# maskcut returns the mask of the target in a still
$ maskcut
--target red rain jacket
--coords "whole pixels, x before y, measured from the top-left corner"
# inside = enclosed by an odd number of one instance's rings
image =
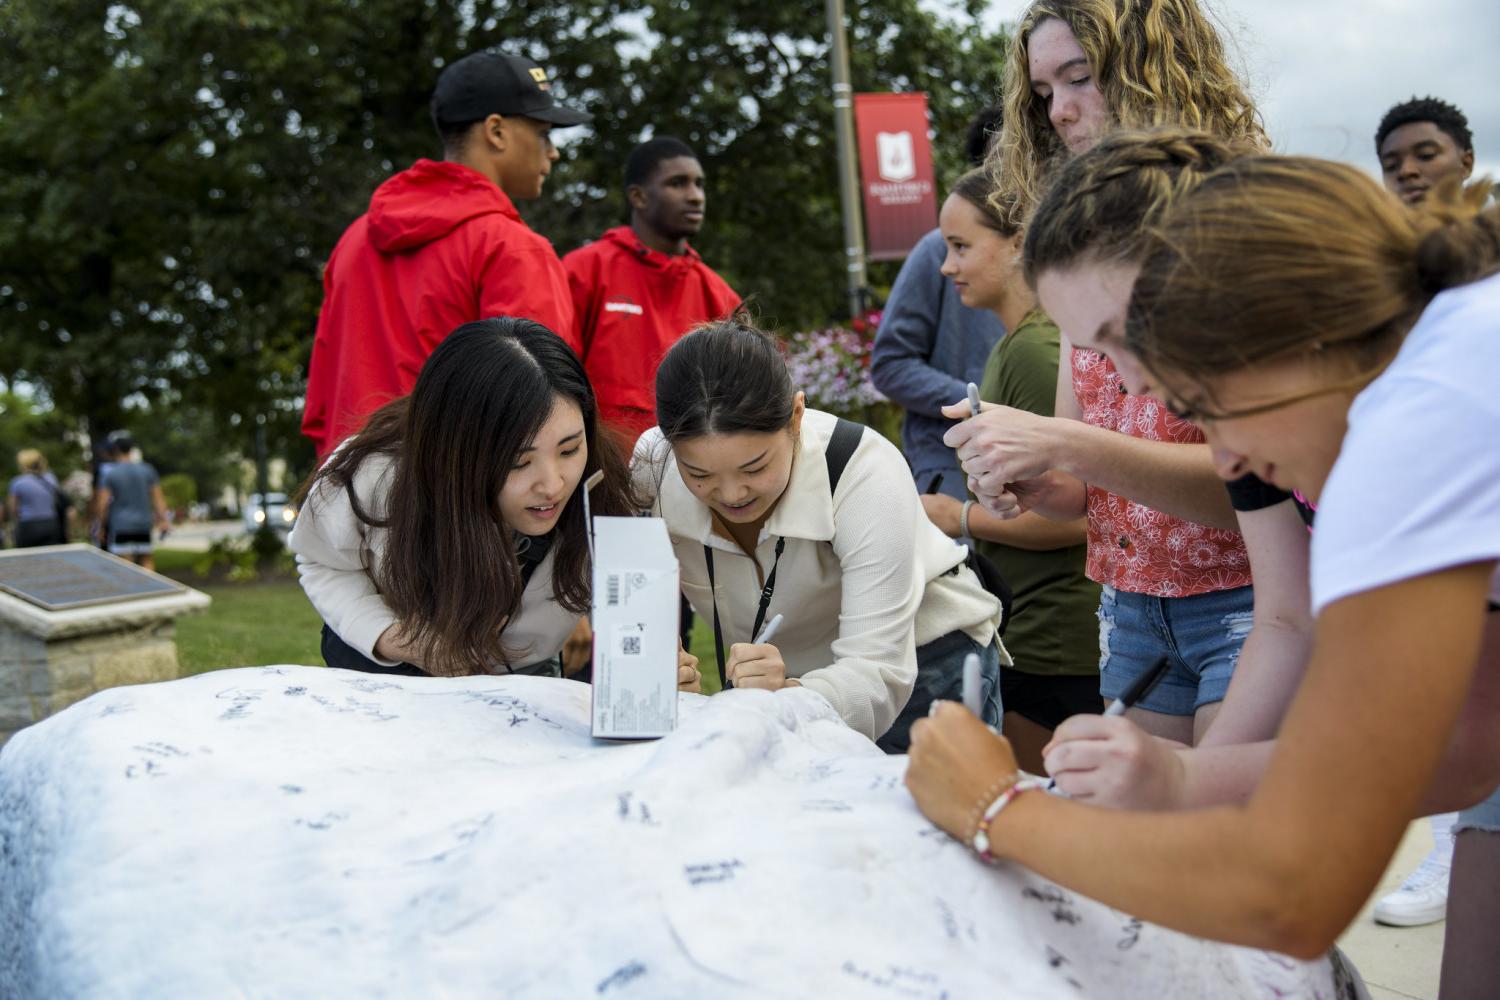
[[[727,316],[742,300],[691,248],[674,257],[646,247],[628,225],[606,231],[600,239],[566,255],[563,261],[570,283],[585,367],[599,402],[601,417],[628,434],[631,445],[640,433],[656,424],[654,387],[657,367],[669,348],[694,326]]]
[[[555,331],[579,352],[565,272],[550,242],[530,229],[498,186],[478,172],[455,163],[420,160],[376,189],[367,212],[344,231],[324,270],[324,297],[310,363],[302,428],[322,457],[360,428],[370,413],[389,401],[409,393],[425,360],[440,341],[464,322],[501,315],[528,317]]]

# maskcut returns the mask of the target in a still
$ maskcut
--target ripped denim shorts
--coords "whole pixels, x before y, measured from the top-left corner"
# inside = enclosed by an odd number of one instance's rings
[[[1249,586],[1184,597],[1161,597],[1121,591],[1107,585],[1102,587],[1100,611],[1101,693],[1106,700],[1115,700],[1162,655],[1169,657],[1168,673],[1136,706],[1153,712],[1190,717],[1201,707],[1223,700],[1253,618],[1253,588]]]

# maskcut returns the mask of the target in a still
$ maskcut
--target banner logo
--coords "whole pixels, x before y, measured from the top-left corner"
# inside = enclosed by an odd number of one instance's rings
[[[916,175],[915,154],[912,136],[909,130],[895,133],[878,132],[876,136],[878,171],[880,178],[889,182],[900,182],[912,179]]]

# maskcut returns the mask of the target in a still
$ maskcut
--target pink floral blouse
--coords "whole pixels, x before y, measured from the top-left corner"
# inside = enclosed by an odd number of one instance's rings
[[[1087,576],[1122,591],[1165,597],[1181,597],[1241,587],[1251,584],[1249,562],[1240,534],[1175,518],[1091,485],[1088,489],[1088,539]],[[1169,414],[1154,398],[1127,394],[1112,362],[1097,352],[1076,348],[1072,352],[1072,382],[1085,422],[1146,440],[1201,444],[1205,439],[1194,426]]]

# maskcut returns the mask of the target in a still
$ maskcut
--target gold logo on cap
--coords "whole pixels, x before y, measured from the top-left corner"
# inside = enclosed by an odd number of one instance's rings
[[[545,71],[539,67],[533,67],[528,69],[531,76],[541,90],[548,90],[549,88]]]

